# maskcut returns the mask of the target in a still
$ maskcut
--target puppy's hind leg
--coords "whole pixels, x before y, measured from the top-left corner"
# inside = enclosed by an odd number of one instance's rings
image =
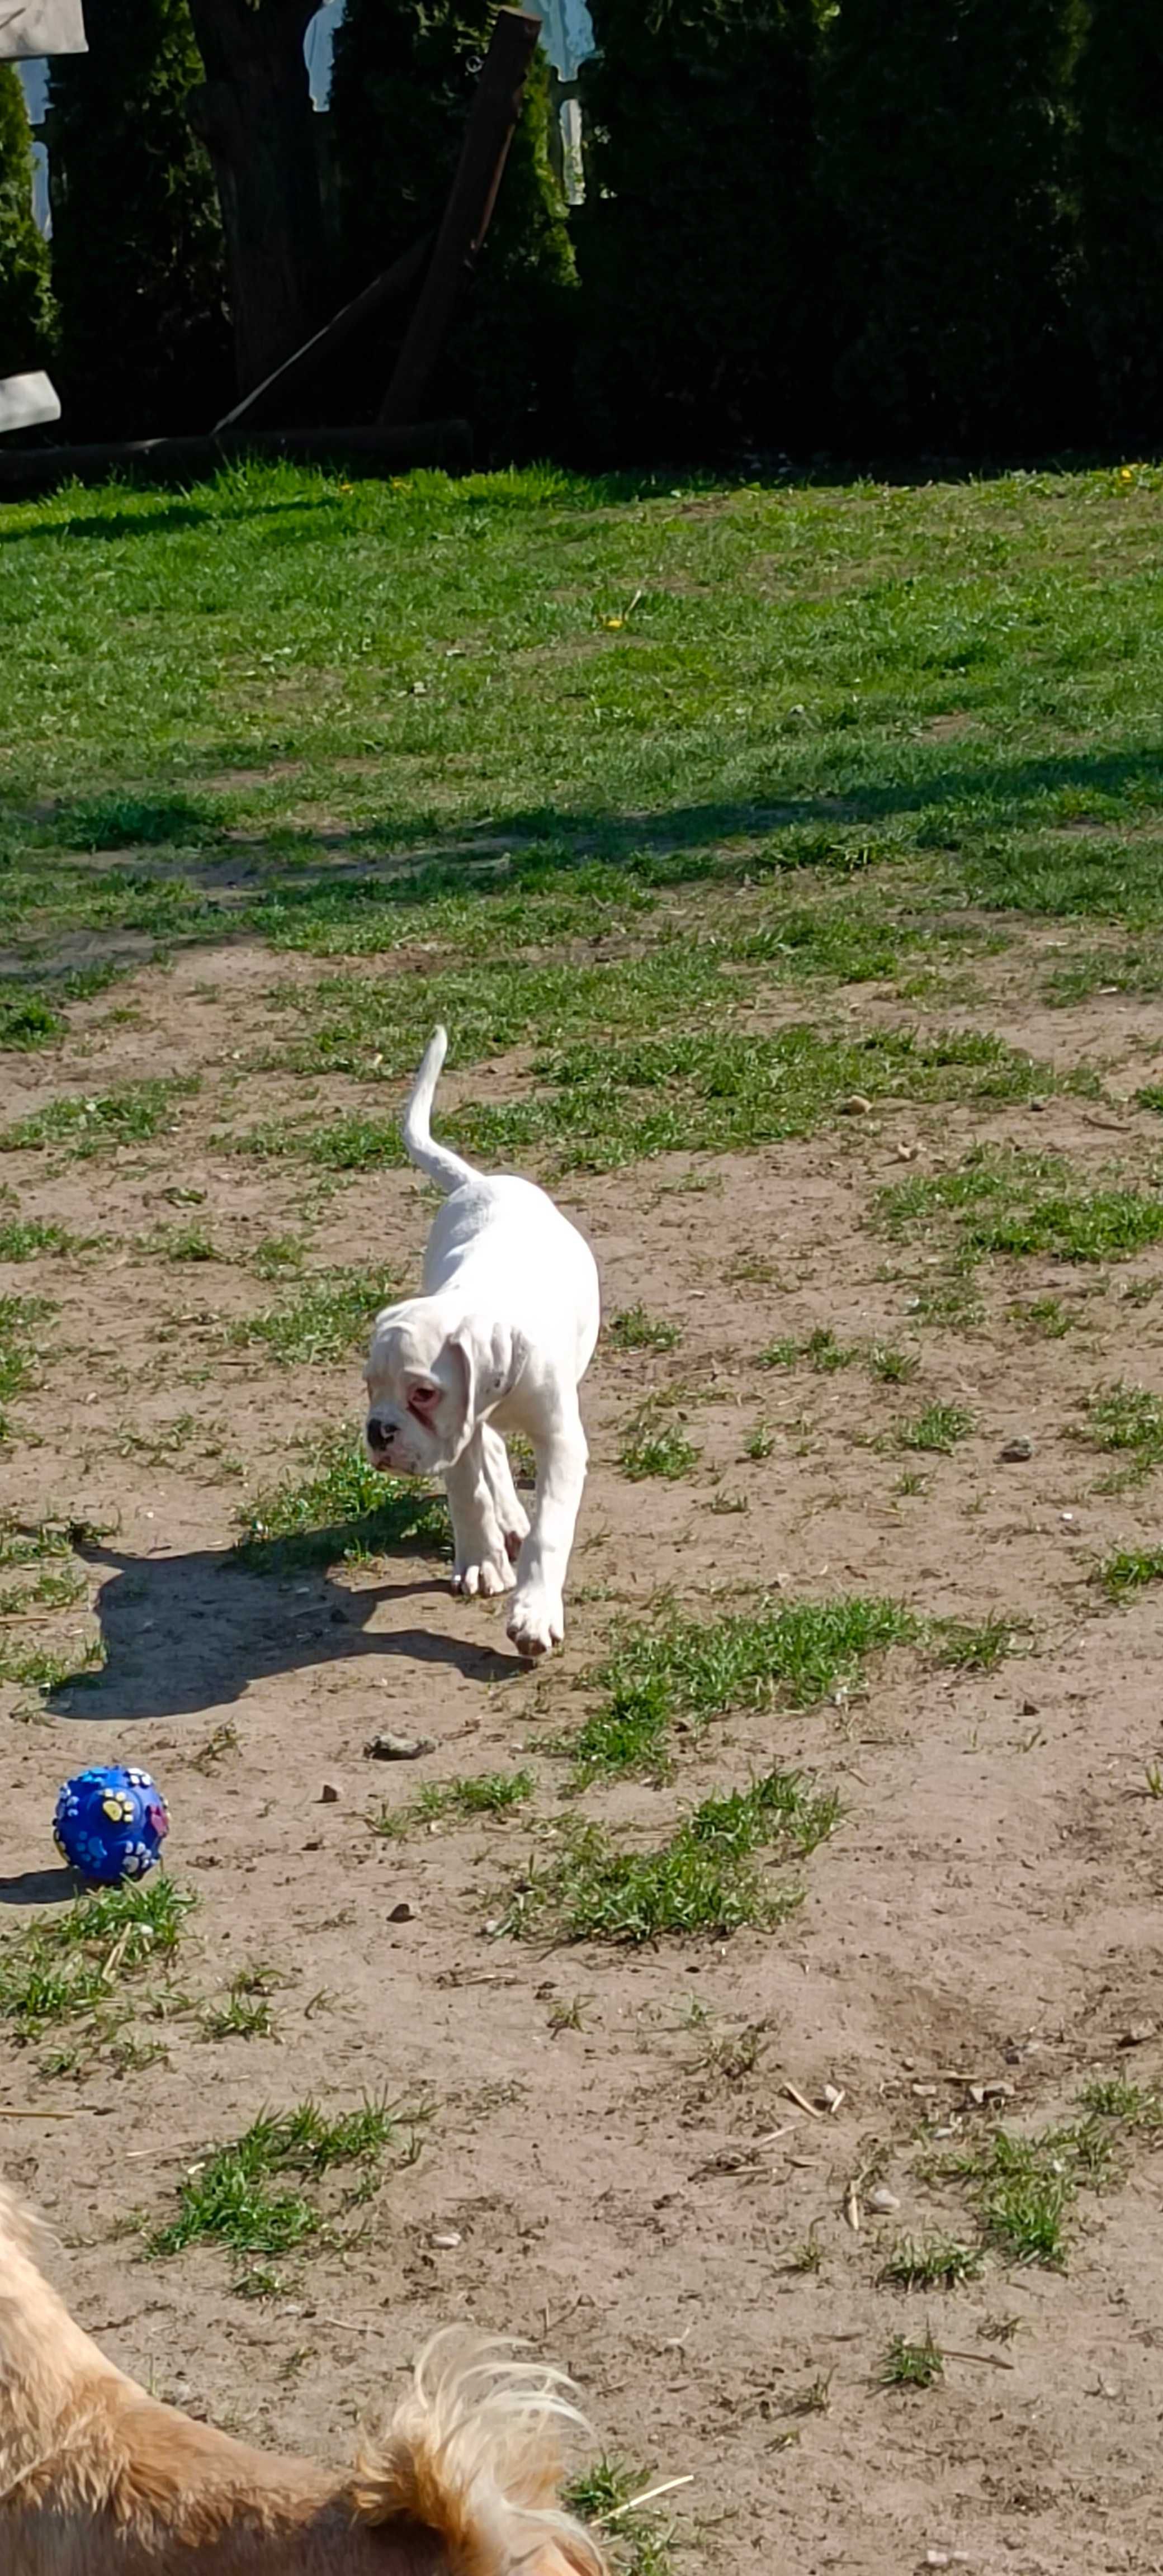
[[[495,1506],[492,1486],[486,1472],[483,1441],[484,1427],[480,1425],[456,1463],[444,1473],[452,1525],[454,1549],[453,1590],[470,1595],[494,1596],[513,1587],[515,1579],[504,1530]]]
[[[487,1423],[482,1429],[484,1471],[490,1487],[496,1516],[502,1532],[506,1551],[511,1562],[515,1563],[529,1530],[529,1519],[516,1492],[506,1445],[502,1437]]]

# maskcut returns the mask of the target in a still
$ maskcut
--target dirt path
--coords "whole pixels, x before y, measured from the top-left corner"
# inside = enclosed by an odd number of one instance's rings
[[[100,1631],[105,1668],[48,1702],[11,1686],[2,1895],[14,1934],[55,1883],[47,1827],[56,1778],[92,1758],[148,1763],[172,1802],[171,1870],[196,1895],[157,2062],[123,2072],[98,2048],[50,2079],[46,2044],[0,2043],[0,2104],[64,2109],[67,2120],[0,2123],[0,2154],[65,2239],[58,2272],[85,2324],[157,2390],[258,2439],[338,2450],[435,2324],[461,2315],[528,2337],[577,2371],[602,2444],[663,2478],[693,2473],[673,2515],[680,2562],[811,2569],[1144,2570],[1160,2565],[1155,2467],[1163,2393],[1159,2128],[1121,2128],[1105,2188],[1078,2188],[1060,2270],[990,2250],[962,2286],[908,2292],[879,2277],[901,2236],[981,2237],[970,2184],[933,2168],[1006,2124],[1026,2136],[1077,2117],[1081,2088],[1112,2073],[1148,2090],[1163,2074],[1158,1593],[1111,1604],[1094,1570],[1114,1549],[1157,1543],[1156,1486],[1101,1490],[1112,1463],[1080,1439],[1084,1394],[1117,1380],[1159,1388],[1161,1250],[1095,1268],[1037,1255],[980,1269],[978,1320],[926,1321],[915,1302],[944,1256],[890,1244],[874,1222],[876,1190],[988,1143],[1067,1153],[1086,1176],[1154,1167],[1159,1120],[1124,1102],[1163,1046],[1163,1004],[1104,999],[1030,1022],[999,969],[985,1024],[1041,1053],[1108,1065],[1113,1109],[1066,1098],[980,1113],[887,1106],[812,1141],[733,1159],[673,1157],[560,1192],[596,1245],[610,1314],[638,1304],[681,1327],[671,1351],[600,1349],[587,1394],[593,1453],[562,1663],[527,1675],[486,1606],[455,1602],[431,1553],[273,1576],[228,1559],[244,1499],[297,1473],[295,1440],[358,1417],[358,1358],[284,1364],[230,1329],[293,1292],[254,1276],[262,1243],[302,1236],[308,1273],[340,1266],[415,1275],[426,1209],[409,1175],[377,1172],[326,1186],[297,1164],[228,1154],[214,1138],[285,1096],[283,1077],[238,1073],[270,1033],[270,958],[239,948],[154,970],[86,1007],[63,1055],[8,1060],[8,1112],[164,1071],[201,1075],[176,1129],[97,1161],[31,1151],[2,1158],[20,1212],[103,1244],[0,1268],[0,1293],[51,1297],[38,1386],[13,1401],[4,1498],[21,1521],[62,1514],[108,1533],[79,1550],[88,1597],[35,1625],[67,1660]],[[488,1932],[556,1816],[570,1764],[555,1747],[594,1699],[576,1687],[622,1616],[646,1616],[663,1595],[708,1622],[764,1594],[883,1593],[927,1616],[1013,1622],[1015,1646],[983,1671],[902,1646],[821,1707],[737,1712],[678,1745],[674,1779],[595,1783],[582,1812],[657,1837],[690,1802],[778,1763],[839,1790],[842,1822],[799,1873],[805,1901],[781,1928],[637,1949],[520,1943]],[[376,2195],[262,2299],[232,2295],[238,2265],[213,2244],[153,2262],[126,2222],[165,2223],[184,2167],[271,2105],[356,2102],[365,2091],[428,2107],[414,2160],[388,2158]],[[539,1820],[448,1820],[385,1840],[365,1820],[431,1781],[529,1767]],[[617,1465],[627,1423],[650,1390],[672,1390],[699,1458],[682,1480],[630,1482]],[[277,1971],[273,2036],[207,2038],[196,2008],[255,1962]],[[889,2340],[929,2328],[948,2357],[930,2390],[879,2385]],[[826,1328],[859,1356],[835,1371],[759,1365],[769,1345]],[[898,1426],[935,1403],[972,1417],[951,1455],[901,1452]],[[177,1263],[148,1248],[159,1227],[203,1227],[224,1258]],[[435,1739],[419,1764],[373,1767],[363,1746],[384,1727]],[[866,1365],[873,1344],[916,1354],[916,1374],[887,1384]],[[1019,1328],[1015,1299],[1060,1301],[1061,1334]],[[859,2232],[844,2210],[861,2176]]]

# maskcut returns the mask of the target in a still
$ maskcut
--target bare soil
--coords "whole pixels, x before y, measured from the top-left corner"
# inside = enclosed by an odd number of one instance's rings
[[[255,2439],[344,2455],[359,2411],[391,2389],[431,2328],[461,2316],[525,2337],[576,2371],[601,2444],[660,2478],[693,2476],[672,2502],[679,2565],[1070,2571],[1161,2567],[1157,2469],[1163,2401],[1163,2155],[1133,2140],[1112,2188],[1080,2195],[1061,2272],[988,2259],[980,2278],[950,2293],[904,2294],[878,2278],[899,2233],[974,2233],[963,2194],[920,2178],[923,2143],[971,2140],[995,2117],[1037,2128],[1068,2111],[1096,2071],[1163,2077],[1163,1804],[1146,1785],[1162,1755],[1158,1590],[1112,1607],[1094,1573],[1111,1548],[1158,1539],[1158,1488],[1101,1489],[1109,1464],[1078,1438],[1084,1393],[1117,1377],[1159,1388],[1162,1304],[1127,1301],[1128,1284],[1163,1279],[1163,1250],[1100,1273],[1035,1258],[982,1270],[983,1321],[954,1329],[917,1323],[915,1267],[871,1223],[875,1189],[986,1138],[1067,1150],[1086,1170],[1151,1169],[1160,1127],[1130,1099],[1163,1057],[1163,1005],[1108,997],[1065,1013],[1030,1009],[1013,957],[997,961],[990,1005],[961,1014],[1053,1059],[1103,1064],[1114,1103],[926,1112],[894,1105],[802,1144],[733,1159],[677,1156],[558,1192],[595,1244],[609,1313],[638,1302],[682,1327],[670,1353],[599,1351],[585,1397],[594,1460],[573,1567],[566,1652],[550,1670],[520,1669],[491,1605],[456,1601],[431,1556],[273,1579],[229,1560],[246,1495],[298,1472],[295,1439],[359,1417],[359,1363],[281,1369],[228,1327],[281,1297],[247,1266],[263,1238],[305,1232],[309,1264],[417,1271],[427,1209],[410,1175],[322,1176],[216,1147],[224,1123],[291,1107],[291,1079],[243,1069],[286,1023],[263,1000],[287,962],[239,945],[145,972],[84,1008],[63,1054],[6,1061],[5,1113],[164,1070],[202,1074],[176,1133],[102,1161],[8,1154],[0,1170],[27,1216],[50,1217],[103,1248],[0,1269],[0,1291],[53,1297],[37,1389],[15,1401],[3,1500],[22,1519],[62,1513],[110,1532],[85,1555],[91,1602],[42,1622],[58,1648],[102,1632],[105,1669],[46,1708],[9,1689],[2,1898],[10,1930],[68,1898],[48,1834],[57,1779],[93,1758],[147,1763],[171,1800],[170,1869],[199,1896],[176,1978],[195,2000],[219,1995],[246,1962],[277,1967],[276,2038],[208,2041],[193,2010],[164,2023],[165,2060],[120,2077],[101,2056],[60,2078],[0,2036],[0,2155],[64,2239],[57,2273],[83,2323],[155,2390]],[[778,1761],[839,1789],[844,1820],[803,1869],[804,1906],[779,1930],[637,1950],[526,1946],[485,1931],[531,1852],[529,1822],[450,1824],[392,1843],[365,1820],[431,1781],[529,1763],[548,1816],[569,1767],[549,1748],[588,1705],[580,1683],[620,1615],[646,1615],[662,1594],[711,1619],[768,1591],[892,1593],[925,1613],[1013,1617],[1019,1645],[993,1672],[956,1673],[902,1650],[837,1705],[727,1717],[679,1755],[675,1782],[592,1787],[584,1813],[663,1831],[690,1800]],[[308,2094],[335,2109],[377,2090],[432,2109],[415,2162],[393,2162],[348,2237],[289,2264],[281,2294],[243,2301],[219,2249],[150,2261],[130,2221],[170,2218],[178,2176],[203,2147]],[[699,1463],[681,1482],[629,1483],[616,1462],[628,1419],[652,1387],[678,1387]],[[918,1350],[912,1383],[759,1368],[766,1345],[816,1328]],[[892,1427],[932,1400],[963,1405],[977,1426],[952,1456],[901,1457]],[[928,2392],[879,2385],[888,2339],[931,2328],[951,2357]],[[196,1218],[227,1257],[187,1267],[142,1250],[155,1228]],[[1053,1294],[1079,1316],[1060,1340],[1019,1330],[1010,1304]],[[419,1764],[373,1767],[363,1746],[385,1726],[436,1739]],[[848,2224],[847,2186],[873,2166],[901,2207]],[[774,1435],[764,1459],[743,1450],[758,1422]],[[1025,1464],[998,1455],[1016,1433],[1034,1444]],[[814,2236],[820,2268],[792,2268]]]

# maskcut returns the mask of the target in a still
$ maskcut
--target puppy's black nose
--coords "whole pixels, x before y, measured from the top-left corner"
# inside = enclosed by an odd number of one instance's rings
[[[370,1419],[367,1426],[369,1440],[375,1447],[388,1447],[394,1436],[394,1426],[382,1422],[376,1419]]]

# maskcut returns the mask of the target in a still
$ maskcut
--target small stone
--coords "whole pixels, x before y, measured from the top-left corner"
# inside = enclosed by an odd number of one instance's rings
[[[460,2232],[452,2229],[432,2233],[429,2239],[430,2246],[436,2250],[454,2250],[460,2246],[463,2240]]]
[[[389,1922],[406,1922],[416,1919],[416,1909],[409,1900],[403,1899],[390,1908],[387,1918]]]
[[[401,1761],[416,1759],[434,1750],[434,1740],[420,1736],[412,1737],[390,1731],[375,1734],[364,1746],[365,1758],[374,1760]]]
[[[867,1096],[859,1093],[852,1093],[839,1103],[841,1114],[849,1116],[859,1116],[871,1114],[872,1102]]]
[[[1041,1096],[1032,1096],[1027,1104],[1028,1108],[1032,1113],[1043,1113],[1046,1109],[1047,1103],[1045,1098]]]
[[[1039,1713],[1039,1705],[1027,1696],[1021,1703],[1021,1714],[1025,1717],[1036,1717]]]
[[[897,2211],[900,2206],[899,2198],[884,2185],[877,2185],[866,2194],[867,2206],[872,2213],[886,2215]]]
[[[314,1851],[319,1850],[323,1847],[321,1837],[316,1836],[307,1839],[304,1843],[302,1848],[306,1851]]]
[[[895,1149],[897,1159],[907,1163],[917,1158],[919,1147],[914,1143],[908,1143],[902,1140],[898,1140]]]
[[[844,2090],[829,2082],[823,2085],[820,2098],[824,2108],[829,2113],[835,2115],[845,2098]]]
[[[1155,2036],[1157,2026],[1150,2022],[1142,2022],[1131,2025],[1125,2033],[1121,2034],[1117,2044],[1121,2050],[1133,2049],[1146,2043]]]
[[[338,1784],[331,1780],[325,1780],[321,1786],[320,1797],[320,1803],[328,1804],[339,1803],[341,1794]]]
[[[1031,1439],[1024,1435],[1017,1435],[1006,1440],[999,1453],[1001,1460],[1007,1463],[1024,1463],[1033,1456],[1033,1444]]]
[[[935,2098],[938,2089],[935,2083],[915,2081],[910,2088],[914,2097],[924,2099]]]

